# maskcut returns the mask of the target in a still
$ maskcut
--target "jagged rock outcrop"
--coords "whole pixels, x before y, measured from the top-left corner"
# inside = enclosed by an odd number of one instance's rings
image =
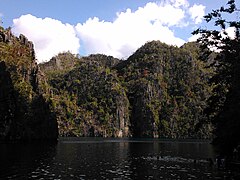
[[[1,27],[0,28],[0,42],[8,43],[12,42],[11,41],[14,37],[12,33],[10,28],[9,28],[5,30]]]
[[[94,61],[98,62],[100,66],[102,66],[106,68],[111,68],[117,65],[120,61],[120,60],[111,56],[109,56],[101,54],[92,54],[86,57],[82,57],[80,60],[84,62],[87,61]]]
[[[47,62],[39,64],[41,70],[49,75],[49,74],[53,73],[57,71],[58,72],[65,72],[70,70],[74,68],[74,67],[78,61],[79,60],[77,56],[72,54],[69,52],[65,52],[63,53],[59,53],[57,56],[53,57]]]
[[[18,38],[12,35],[10,30],[0,30],[1,37],[4,33],[4,37],[0,44],[0,140],[56,140],[58,136],[57,121],[49,100],[50,96],[50,90],[46,82],[44,75],[40,70],[35,60],[35,55],[32,42],[29,42],[26,37],[22,35]],[[10,34],[10,36],[6,36],[6,34]]]

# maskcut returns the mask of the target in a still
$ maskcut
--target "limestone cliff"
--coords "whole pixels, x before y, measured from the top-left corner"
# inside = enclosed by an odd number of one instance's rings
[[[206,101],[211,93],[211,88],[206,82],[211,75],[211,71],[205,68],[207,64],[199,60],[201,53],[196,43],[189,43],[180,48],[169,46],[158,41],[147,42],[125,61],[121,61],[111,56],[99,54],[82,57],[67,52],[61,53],[45,63],[37,65],[33,45],[23,34],[16,38],[9,29],[5,30],[1,28],[0,33],[0,139],[5,140],[10,139],[14,140],[19,139],[56,139],[58,135],[63,136],[92,136],[115,137],[157,137],[180,138],[211,138],[211,124],[207,122],[204,112]]]
[[[133,136],[140,137],[158,137],[181,138],[205,138],[210,137],[211,131],[211,126],[200,126],[201,122],[206,119],[203,112],[206,106],[206,101],[212,89],[207,85],[207,78],[208,74],[203,63],[198,58],[200,55],[197,46],[192,45],[190,50],[184,47],[180,48],[169,46],[158,41],[152,41],[139,48],[136,52],[125,61],[121,62],[115,68],[128,90],[127,94],[132,110],[130,115],[131,129]],[[193,55],[191,51],[198,53]]]
[[[47,74],[49,83],[52,88],[52,99],[58,120],[59,132],[61,136],[82,136],[127,137],[131,136],[138,137],[157,137],[180,138],[209,138],[211,135],[211,125],[206,121],[206,117],[203,112],[206,106],[206,100],[211,92],[211,88],[207,83],[207,77],[209,77],[209,72],[204,68],[205,64],[199,60],[200,53],[197,45],[193,43],[187,44],[180,48],[169,46],[158,41],[152,41],[144,45],[125,61],[121,61],[112,57],[99,54],[85,57],[78,57],[74,56],[67,58],[61,54],[53,58],[50,62],[40,65],[43,71]]]
[[[58,135],[57,124],[55,115],[51,109],[51,106],[49,101],[50,91],[43,73],[40,71],[35,59],[35,55],[32,42],[31,42],[23,35],[16,37],[12,34],[10,29],[5,30],[1,28],[0,31],[0,140],[31,140],[36,139],[40,140],[47,139],[56,139]]]
[[[130,122],[129,121],[129,103],[126,95],[126,91],[122,86],[117,76],[116,72],[111,70],[110,68],[114,62],[111,61],[112,57],[101,55],[91,55],[91,56],[78,59],[74,68],[66,72],[56,70],[59,72],[50,74],[50,69],[46,65],[41,67],[49,76],[49,82],[53,90],[53,96],[52,101],[56,110],[57,118],[58,118],[59,130],[61,136],[92,136],[115,137],[127,137],[131,135],[129,129]],[[57,58],[61,61],[58,56]]]

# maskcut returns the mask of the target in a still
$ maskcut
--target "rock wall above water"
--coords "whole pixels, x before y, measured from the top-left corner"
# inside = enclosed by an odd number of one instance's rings
[[[50,86],[52,87],[53,97],[52,101],[55,106],[59,127],[60,136],[83,136],[126,137],[132,136],[137,137],[157,137],[180,138],[209,138],[211,135],[211,124],[205,123],[206,117],[203,112],[206,105],[206,100],[211,92],[211,88],[207,84],[208,71],[199,59],[200,53],[197,44],[188,44],[180,48],[169,46],[158,41],[152,41],[144,45],[125,61],[121,61],[111,57],[99,54],[75,58],[75,64],[69,69],[67,64],[69,60],[65,59],[66,67],[62,66],[56,70],[57,65],[46,63],[41,66],[43,70],[48,76]],[[59,62],[65,61],[57,56]]]
[[[18,37],[13,36],[9,28],[7,31],[1,28],[0,31],[0,140],[52,140],[56,140],[58,136],[57,121],[54,112],[51,108],[51,105],[49,100],[50,96],[50,90],[47,84],[44,74],[40,71],[35,59],[35,55],[32,42],[28,41],[26,37],[22,35]]]

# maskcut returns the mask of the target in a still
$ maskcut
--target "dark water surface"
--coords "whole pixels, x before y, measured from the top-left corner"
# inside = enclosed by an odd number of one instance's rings
[[[54,144],[39,143],[27,144],[0,144],[0,179],[204,179],[237,179],[237,171],[226,169],[218,169],[210,164],[206,159],[209,158],[215,159],[215,155],[212,147],[208,142],[173,141],[150,139],[113,139],[91,138],[61,138],[58,143]]]

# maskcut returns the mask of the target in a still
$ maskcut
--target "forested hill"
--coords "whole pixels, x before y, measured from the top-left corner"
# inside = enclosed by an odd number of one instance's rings
[[[156,41],[148,42],[141,47],[126,60],[120,60],[111,56],[97,54],[84,57],[67,52],[59,54],[47,62],[39,65],[36,62],[33,44],[23,35],[16,37],[11,33],[11,29],[0,28],[0,140],[57,139],[58,135],[63,136],[91,136],[114,137],[153,137],[176,138],[214,138],[213,144],[219,145],[221,150],[231,154],[234,148],[239,147],[240,141],[239,121],[240,113],[240,53],[240,21],[231,17],[238,17],[239,10],[234,0],[229,0],[227,4],[211,12],[204,16],[206,22],[211,23],[216,26],[215,30],[197,29],[192,34],[200,35],[197,42],[188,43],[179,48]],[[228,34],[229,27],[234,29],[233,35]],[[216,49],[214,53],[211,49]]]
[[[126,60],[119,60],[113,57],[99,54],[82,57],[75,56],[68,52],[59,54],[48,62],[40,65],[40,69],[47,75],[48,83],[51,87],[51,102],[57,117],[60,136],[93,136],[116,137],[156,137],[179,138],[210,138],[212,128],[203,111],[207,104],[207,100],[211,93],[211,88],[207,83],[208,79],[211,75],[211,71],[205,68],[208,62],[200,61],[201,52],[196,43],[189,43],[180,48],[169,46],[158,41],[153,41],[145,44]]]
[[[158,41],[147,42],[126,60],[120,60],[110,56],[99,54],[82,57],[67,52],[58,54],[48,62],[37,65],[33,45],[24,35],[17,37],[13,36],[10,29],[6,30],[1,28],[0,36],[0,140],[35,139],[56,139],[58,135],[63,136],[92,136],[115,137],[155,137],[178,138],[211,138],[212,127],[204,112],[212,89],[207,82],[212,74],[211,69],[206,68],[210,60],[201,61],[202,53],[196,43],[188,43],[180,48],[167,45]]]

